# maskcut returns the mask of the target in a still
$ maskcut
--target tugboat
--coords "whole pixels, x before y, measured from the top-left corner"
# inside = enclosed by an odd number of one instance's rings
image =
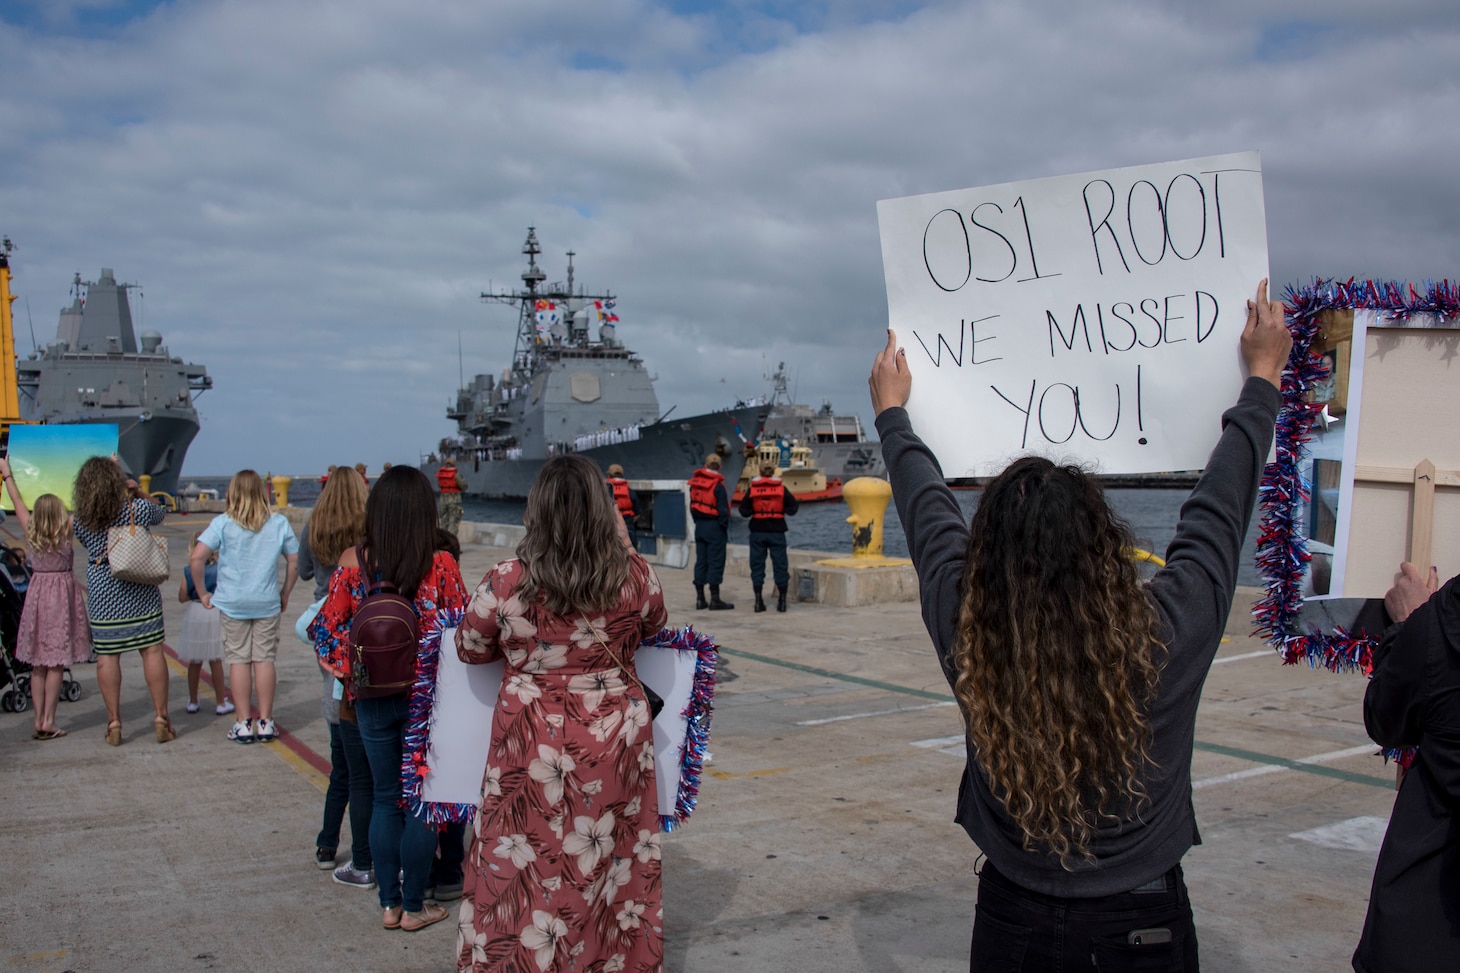
[[[75,275],[72,304],[61,312],[56,339],[16,364],[19,416],[24,422],[58,424],[109,423],[119,426],[118,456],[131,476],[151,475],[151,491],[175,494],[186,451],[200,428],[194,397],[213,386],[205,367],[171,356],[157,331],[143,331],[139,346],[126,293],[131,284],[118,284],[111,269],[103,267],[98,281],[84,282]]]
[[[842,480],[838,478],[829,479],[816,465],[811,447],[786,440],[762,439],[757,446],[753,466],[748,462],[737,483],[732,499],[732,504],[739,504],[748,491],[751,478],[764,463],[776,464],[777,475],[800,503],[841,500],[843,492]]]
[[[809,445],[814,465],[828,476],[844,482],[858,476],[885,477],[886,473],[878,442],[866,436],[859,415],[835,415],[829,401],[824,400],[820,409],[792,402],[785,362],[780,362],[772,377],[773,389],[770,401],[771,410],[766,422],[764,435],[770,438],[797,441]]]
[[[574,284],[573,252],[568,250],[567,281],[550,283],[536,261],[542,250],[531,226],[522,250],[528,261],[520,289],[481,293],[482,301],[516,306],[519,313],[512,364],[498,376],[478,373],[458,394],[446,417],[457,421],[458,435],[442,440],[422,468],[431,476],[444,456],[455,458],[468,495],[494,499],[524,499],[545,459],[567,452],[588,456],[604,469],[613,464],[623,465],[629,479],[685,479],[713,452],[721,455],[726,479],[739,477],[747,450],[765,421],[767,405],[746,405],[682,419],[669,419],[673,409],[662,413],[644,362],[617,338],[616,298],[610,293],[590,294]]]

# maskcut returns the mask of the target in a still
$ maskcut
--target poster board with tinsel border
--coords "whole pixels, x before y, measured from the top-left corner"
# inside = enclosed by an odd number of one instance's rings
[[[1460,332],[1460,287],[1448,281],[1423,283],[1319,280],[1304,288],[1289,288],[1285,300],[1289,326],[1296,339],[1283,380],[1283,406],[1277,421],[1274,460],[1264,472],[1257,564],[1268,590],[1254,610],[1259,632],[1280,651],[1286,664],[1301,661],[1335,671],[1368,672],[1385,619],[1374,597],[1305,603],[1304,577],[1311,558],[1301,518],[1310,494],[1302,472],[1315,425],[1325,416],[1323,403],[1314,401],[1314,389],[1332,381],[1332,364],[1324,328],[1362,311],[1355,331],[1364,338],[1361,363],[1362,389],[1346,391],[1359,413],[1355,463],[1344,475],[1353,481],[1348,540],[1354,572],[1343,581],[1343,595],[1387,585],[1399,563],[1428,548],[1435,558],[1444,547],[1418,528],[1445,531],[1460,520],[1460,495],[1441,489],[1460,466],[1453,426],[1449,420],[1460,403],[1460,382],[1452,376]],[[1430,517],[1423,516],[1426,495],[1435,506]],[[1437,468],[1424,483],[1424,462]]]

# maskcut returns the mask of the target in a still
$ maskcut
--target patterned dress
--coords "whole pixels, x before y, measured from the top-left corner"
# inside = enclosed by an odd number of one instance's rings
[[[640,641],[663,627],[666,617],[660,584],[650,565],[634,554],[630,578],[616,607],[590,617],[553,615],[539,605],[524,605],[516,593],[524,569],[516,558],[499,564],[478,586],[457,636],[459,658],[474,665],[505,658],[506,669],[496,708],[480,813],[467,863],[458,946],[458,969],[475,972],[649,973],[662,970],[663,936],[660,845],[651,718],[637,682],[622,671],[615,656],[629,665]]]
[[[160,590],[158,586],[124,581],[112,577],[107,559],[107,530],[95,531],[73,519],[73,532],[86,548],[88,556],[87,583],[87,607],[95,648],[98,654],[116,654],[160,644],[164,638],[164,623]],[[111,526],[128,525],[130,506],[138,526],[155,527],[163,522],[165,513],[159,505],[141,498],[131,498],[121,509]]]
[[[68,539],[64,551],[34,551],[30,559],[33,575],[26,593],[18,631],[16,657],[21,661],[37,666],[62,667],[85,661],[91,653],[91,633],[86,611],[85,592],[77,583],[74,573],[74,549]]]

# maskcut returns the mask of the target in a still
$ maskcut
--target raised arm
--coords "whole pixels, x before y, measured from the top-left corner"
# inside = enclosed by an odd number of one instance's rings
[[[0,457],[0,473],[3,477],[5,488],[15,510],[16,517],[23,532],[28,529],[29,513],[22,495],[14,479],[8,462],[8,458]]]

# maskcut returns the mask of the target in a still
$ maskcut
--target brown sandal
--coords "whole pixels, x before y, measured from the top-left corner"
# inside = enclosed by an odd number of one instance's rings
[[[161,743],[165,743],[175,739],[176,733],[167,717],[163,717],[154,721],[154,726],[157,742]]]
[[[412,932],[422,929],[448,918],[449,914],[448,910],[438,905],[423,905],[421,912],[406,912],[401,915],[400,927],[403,931]]]
[[[113,723],[108,725],[105,735],[105,742],[111,746],[120,746],[122,742],[122,727],[120,723]]]

